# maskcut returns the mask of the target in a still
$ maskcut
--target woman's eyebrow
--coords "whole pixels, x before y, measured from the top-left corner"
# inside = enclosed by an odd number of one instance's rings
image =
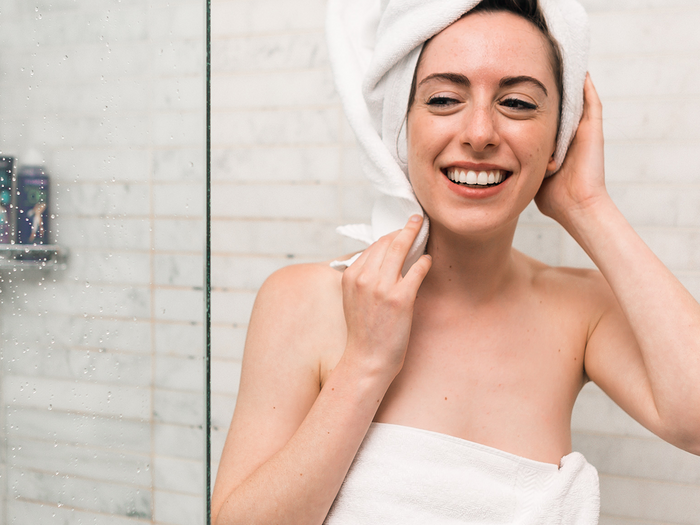
[[[442,80],[450,82],[454,84],[461,85],[465,87],[469,87],[470,83],[469,79],[465,76],[461,74],[457,73],[434,73],[424,78],[419,84],[419,86],[423,85],[423,84],[432,80]]]
[[[548,96],[548,92],[544,85],[538,80],[532,77],[528,76],[516,76],[514,77],[504,77],[499,83],[499,88],[510,87],[519,84],[526,83],[531,84],[539,88],[544,92],[545,96]]]

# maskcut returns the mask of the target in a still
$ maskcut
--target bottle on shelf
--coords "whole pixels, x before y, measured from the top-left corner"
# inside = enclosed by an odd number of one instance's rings
[[[49,177],[45,169],[42,157],[36,150],[29,150],[25,156],[18,170],[16,182],[16,237],[17,244],[30,244],[37,245],[50,244],[50,225],[49,220],[50,216],[49,201]]]

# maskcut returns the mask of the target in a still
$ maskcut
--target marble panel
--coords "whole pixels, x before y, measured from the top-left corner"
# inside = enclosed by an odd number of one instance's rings
[[[241,363],[238,361],[229,361],[218,358],[213,358],[211,365],[211,392],[219,394],[226,394],[234,396],[237,394],[239,388],[241,371]]]
[[[120,350],[137,353],[150,352],[150,324],[143,322],[110,319],[106,320],[55,314],[45,317],[40,324],[27,316],[22,316],[3,326],[3,339],[6,345],[30,347],[44,347],[47,351],[44,357],[48,357],[51,348],[71,347],[92,348],[110,350]]]
[[[39,502],[20,500],[9,500],[7,514],[9,522],[24,523],[30,523],[34,525],[84,525],[88,524],[111,525],[142,525],[146,523],[140,518],[131,518],[123,516],[78,510],[69,507]]]
[[[527,255],[550,265],[556,265],[560,264],[560,229],[555,225],[530,225],[522,224],[517,227],[513,243],[513,246]]]
[[[158,389],[154,393],[154,405],[153,418],[158,423],[163,423],[200,426],[204,424],[204,400],[203,393]]]
[[[217,38],[212,41],[212,69],[218,82],[218,76],[225,73],[245,71],[301,69],[308,69],[324,67],[329,67],[329,63],[324,33],[320,30],[289,33],[276,33],[245,36],[230,38]]]
[[[86,479],[76,477],[16,469],[10,470],[9,479],[11,497],[56,504],[60,507],[64,506],[84,510],[144,519],[150,519],[152,515],[152,504],[151,491],[143,488],[119,484]]]
[[[211,328],[211,353],[213,357],[231,360],[242,360],[246,336],[246,327],[234,327],[226,325],[213,325]]]
[[[158,147],[166,147],[170,148],[179,147],[185,147],[190,148],[199,146],[204,147],[205,133],[205,119],[201,109],[196,110],[160,112],[153,115],[151,121],[151,143]]]
[[[58,443],[76,444],[88,447],[100,447],[115,451],[124,451],[147,455],[151,450],[151,430],[150,421],[129,419],[91,414],[71,413],[54,409],[49,411],[46,407],[37,408],[12,406],[7,410],[6,429],[8,437],[43,439]]]
[[[341,203],[341,215],[340,222],[347,223],[364,223],[369,224],[371,221],[372,211],[375,201],[381,194],[369,184],[350,184],[342,187],[340,191]]]
[[[211,263],[211,281],[212,287],[256,291],[270,274],[279,269],[290,264],[290,259],[283,257],[275,257],[213,256]],[[301,262],[296,258],[294,262]]]
[[[70,147],[63,146],[52,149],[50,161],[52,167],[51,174],[61,180],[73,182],[81,182],[96,181],[102,184],[107,182],[118,183],[137,183],[147,181],[149,177],[150,160],[149,153],[146,149],[132,148],[114,148],[102,149],[70,146]]]
[[[211,404],[211,419],[212,429],[225,430],[229,428],[236,402],[236,396],[222,394],[212,393]]]
[[[55,476],[76,476],[93,480],[112,482],[141,487],[150,487],[152,474],[149,456],[121,451],[98,448],[48,441],[15,437],[11,437],[6,441],[9,452],[8,465],[13,469],[47,472],[55,473]]]
[[[154,424],[154,447],[157,455],[194,460],[199,462],[203,461],[204,455],[205,432],[201,426],[193,426],[159,423]]]
[[[276,146],[287,145],[325,145],[337,142],[340,129],[340,114],[338,108],[328,108],[324,109],[292,109],[219,111],[212,114],[212,146],[218,148],[224,146],[241,146],[264,145]]]
[[[13,308],[16,312],[21,312],[29,314],[46,314],[50,313],[106,317],[150,317],[150,290],[146,287],[112,285],[81,283],[49,283],[44,286],[31,288],[17,284],[23,288],[17,293],[22,295],[20,301],[14,301]],[[36,319],[35,323],[40,324]]]
[[[203,355],[204,341],[205,334],[202,324],[178,323],[154,323],[155,335],[155,349],[158,354],[201,357]]]
[[[148,216],[150,212],[150,205],[149,198],[150,188],[146,183],[123,182],[116,182],[106,183],[102,181],[97,183],[56,183],[55,201],[57,210],[59,210],[62,217],[73,216],[86,217],[93,216],[97,217],[114,216],[119,217],[142,216]]]
[[[164,254],[154,256],[154,282],[158,285],[164,285],[194,287],[202,288],[204,279],[204,259],[203,255],[172,254]]]
[[[153,188],[154,192],[154,213],[158,216],[168,216],[173,217],[182,216],[187,217],[189,216],[200,217],[204,216],[206,199],[205,188],[201,182],[194,183],[171,183],[155,184]]]
[[[150,389],[116,384],[103,384],[80,382],[73,380],[65,380],[26,376],[6,376],[2,386],[5,403],[12,406],[28,407],[49,410],[61,410],[137,419],[149,419],[151,415],[151,396]]]
[[[575,404],[572,416],[572,431],[584,433],[597,433],[610,436],[614,435],[653,438],[653,434],[643,427],[628,415],[607,396],[599,387],[592,383],[587,383],[581,391]]]
[[[175,357],[164,355],[156,355],[156,362],[154,382],[154,387],[159,388],[173,390],[183,390],[201,393],[203,394],[204,384],[203,375],[204,371],[202,358],[186,357]]]
[[[251,72],[233,75],[219,75],[212,84],[211,103],[213,111],[239,109],[249,109],[258,108],[264,110],[281,107],[307,106],[311,107],[326,106],[339,103],[331,71],[327,69],[312,70],[292,70]]]
[[[204,479],[205,475],[205,469],[202,461],[184,459],[160,456],[155,456],[154,463],[154,486],[155,490],[169,491],[189,494],[200,496],[206,491]]]
[[[118,250],[148,250],[150,246],[150,222],[146,219],[116,218],[89,218],[67,217],[61,219],[56,241],[70,248],[74,247],[98,248]]]
[[[336,254],[343,253],[340,248],[343,237],[336,233],[335,228],[341,223],[334,221],[283,220],[249,220],[212,218],[212,253],[226,253],[250,256],[267,255],[282,255],[291,258],[301,255],[322,260]]]
[[[61,275],[62,279],[84,284],[89,283],[93,285],[102,284],[146,285],[151,282],[151,255],[145,252],[116,251],[108,249],[94,250],[79,247],[70,251],[70,261],[67,268]]]
[[[211,203],[212,218],[255,218],[266,219],[279,218],[337,220],[339,207],[338,191],[336,187],[329,185],[298,185],[286,184],[266,185],[249,185],[221,184],[212,196]]]
[[[600,11],[642,10],[653,9],[684,7],[697,7],[696,0],[580,0],[580,2],[589,13]]]
[[[586,457],[601,473],[662,481],[691,484],[700,486],[700,457],[684,451],[658,438],[646,438],[577,433],[573,437],[574,449],[582,452]]]
[[[169,525],[203,525],[205,504],[203,496],[193,496],[180,493],[161,491],[155,491],[154,496],[154,517],[158,524]]]
[[[686,96],[700,93],[700,73],[695,66],[697,62],[697,56],[670,54],[658,55],[644,54],[635,56],[605,56],[595,57],[591,60],[590,71],[599,92],[604,94],[606,98],[655,97],[671,95],[676,96]]]
[[[659,142],[677,142],[692,141],[696,143],[700,140],[700,130],[697,125],[700,115],[700,103],[691,98],[682,104],[678,103],[677,97],[670,96],[665,98],[659,97],[649,100],[627,98],[621,99],[603,100],[605,108],[604,119],[604,132],[607,141],[614,142],[644,141]]]
[[[201,75],[204,70],[204,64],[205,56],[203,40],[187,40],[183,41],[174,39],[170,39],[152,50],[150,59],[155,72],[161,76],[178,75]]]
[[[183,219],[174,220],[166,219],[156,219],[154,222],[154,245],[157,251],[174,251],[187,252],[201,254],[204,246],[205,235],[205,231],[203,219],[199,218]]]
[[[172,76],[161,77],[152,81],[152,104],[155,109],[167,111],[174,110],[197,110],[203,113],[206,100],[205,97],[205,82],[202,74],[178,77]]]
[[[149,31],[149,36],[153,41],[188,40],[200,41],[204,39],[205,4],[197,2],[171,2],[159,5],[152,3],[148,6],[148,16],[146,21]]]
[[[204,147],[190,148],[162,149],[153,151],[153,177],[156,181],[183,182],[192,182],[197,181],[200,185],[202,196],[203,194],[203,183],[205,176],[205,154]]]
[[[249,321],[255,297],[255,293],[251,292],[233,292],[213,290],[211,296],[211,319],[212,323],[240,325],[246,325]]]
[[[154,319],[160,321],[183,321],[193,323],[202,323],[204,319],[204,293],[201,289],[197,290],[183,288],[179,289],[173,288],[157,288],[155,291],[154,306]]]
[[[44,348],[13,346],[8,345],[3,350],[3,356],[7,361],[4,372],[11,375],[32,376],[81,381],[105,383],[115,383],[145,387],[151,385],[151,356],[141,354],[121,353],[105,351],[76,350],[54,347],[49,352]]]
[[[698,523],[697,519],[700,514],[700,486],[675,484],[630,478],[602,475],[600,479],[601,483],[601,512],[614,516],[660,521],[664,523],[694,525]]]
[[[639,10],[623,9],[618,11],[594,13],[591,17],[591,55],[598,56],[621,54],[637,55],[642,54],[674,53],[685,54],[700,51],[700,33],[696,29],[700,21],[700,9],[696,4],[691,8],[677,10],[637,9]],[[682,38],[669,38],[669,35],[682,35]]]
[[[291,4],[285,0],[232,0],[212,2],[212,39],[232,36],[276,33],[285,32],[305,32],[311,30],[320,30],[324,28],[325,0],[308,0],[302,3]]]
[[[664,184],[671,173],[674,183],[683,184],[689,183],[696,184],[700,181],[700,167],[697,162],[697,141],[674,142],[619,143],[606,145],[606,180],[613,182],[652,183]]]
[[[339,179],[339,148],[334,145],[321,145],[323,146],[284,147],[270,146],[234,148],[217,148],[212,150],[212,180],[216,182],[233,182],[237,181],[281,183],[288,182],[298,183],[302,182],[331,182]]]

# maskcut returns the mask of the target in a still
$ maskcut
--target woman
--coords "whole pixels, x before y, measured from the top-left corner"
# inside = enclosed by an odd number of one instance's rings
[[[397,468],[408,465],[412,487],[401,486],[399,494],[441,487],[439,457],[434,470],[410,471],[421,446],[446,441],[451,448],[489,455],[542,475],[545,484],[564,470],[571,451],[570,418],[575,398],[585,382],[592,379],[638,421],[669,442],[694,453],[700,452],[700,414],[687,408],[700,405],[700,306],[646,247],[612,203],[604,186],[601,107],[590,79],[586,79],[584,116],[561,169],[545,181],[545,173],[555,171],[561,95],[549,38],[532,20],[501,7],[495,10],[473,10],[432,38],[422,50],[406,121],[407,163],[412,188],[431,225],[425,253],[402,275],[402,268],[424,220],[414,215],[403,228],[376,241],[342,274],[323,264],[288,267],[270,277],[258,294],[249,330],[238,402],[219,469],[212,505],[213,523],[389,523],[385,517],[360,521],[356,516],[382,511],[347,497],[372,461],[372,438],[389,436],[399,444]],[[539,522],[513,493],[504,498],[484,488],[483,501],[458,501],[446,511],[444,500],[435,504],[435,523],[458,523],[488,507],[490,522],[591,523],[597,495],[583,463],[580,472],[569,476],[573,489],[585,489],[577,511],[560,518],[569,506],[543,501]],[[548,267],[514,250],[511,245],[518,217],[533,197],[542,212],[560,222],[596,263],[601,272]],[[415,515],[429,515],[424,502],[403,501]],[[386,470],[377,488],[397,482],[394,470]],[[388,488],[379,499],[396,509],[396,495]],[[548,490],[544,485],[528,493],[528,499]],[[377,503],[368,492],[368,505]]]

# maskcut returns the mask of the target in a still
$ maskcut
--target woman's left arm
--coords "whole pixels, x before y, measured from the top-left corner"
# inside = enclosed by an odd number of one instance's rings
[[[558,175],[546,180],[536,198],[539,209],[563,225],[597,265],[612,291],[603,282],[601,288],[607,306],[590,334],[586,349],[585,366],[588,377],[599,385],[625,410],[659,436],[687,451],[700,455],[700,305],[646,245],[622,215],[605,191],[603,152],[602,108],[591,79],[587,78],[584,93],[584,115],[564,164]]]

